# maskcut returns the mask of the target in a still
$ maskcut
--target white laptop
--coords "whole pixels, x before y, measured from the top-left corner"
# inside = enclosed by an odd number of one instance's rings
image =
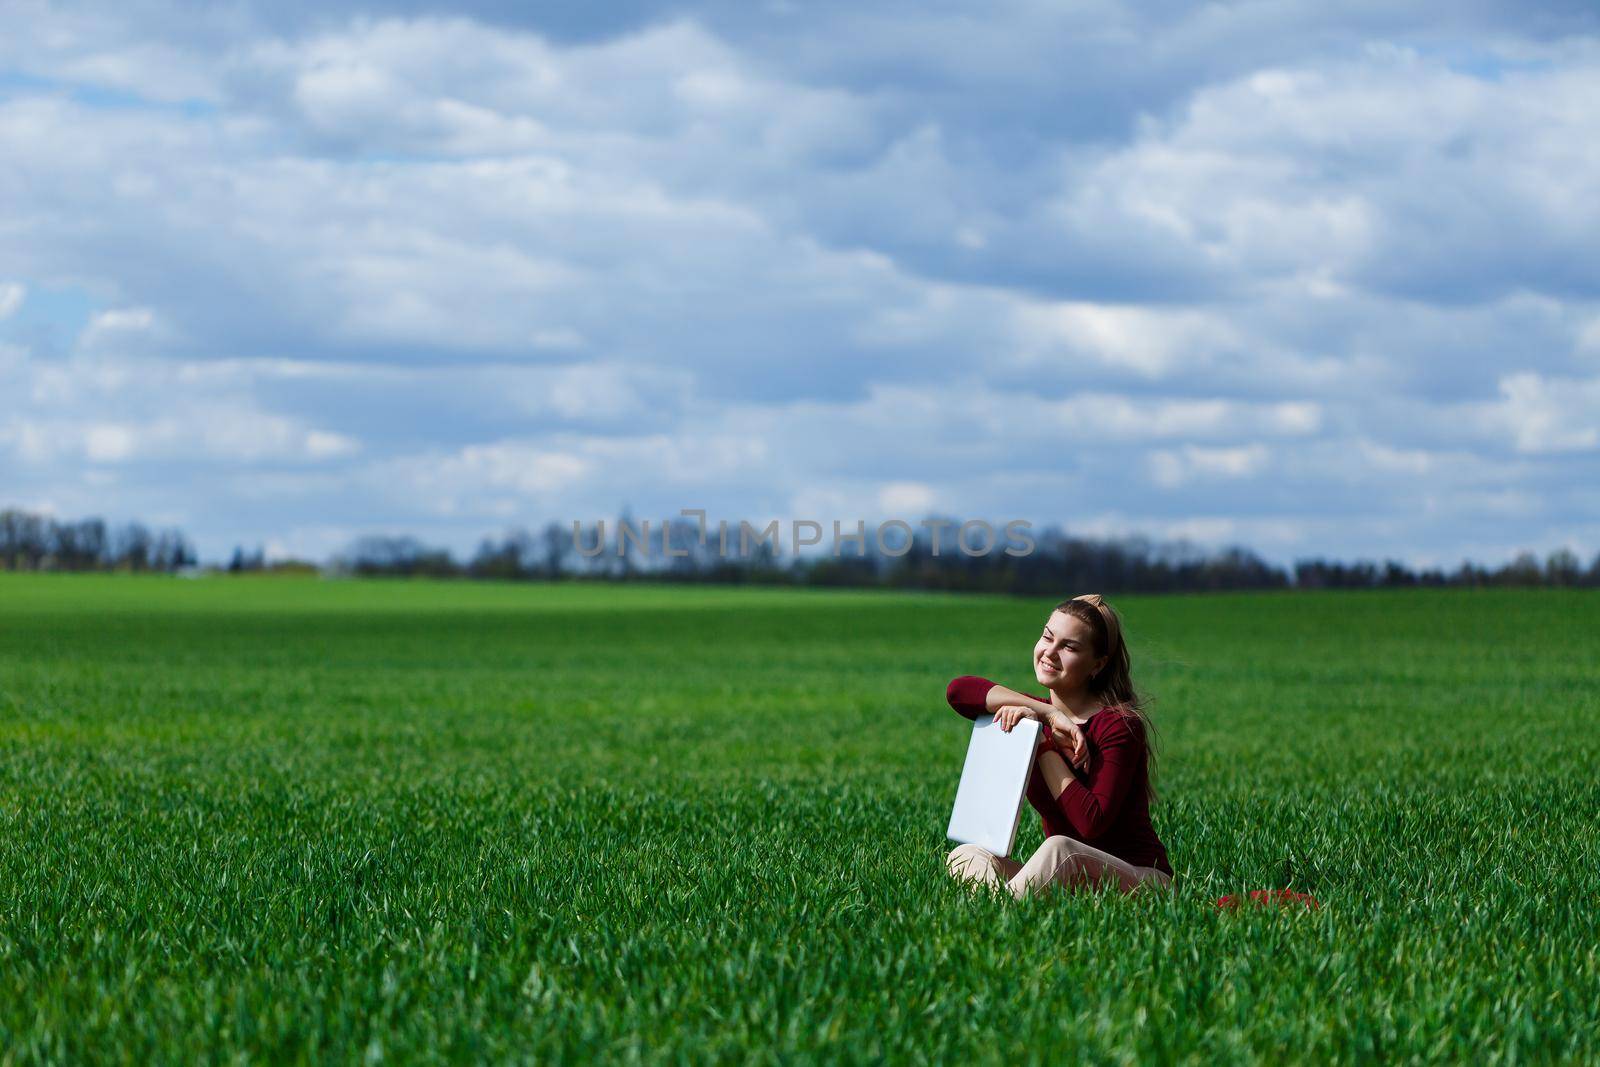
[[[976,717],[947,832],[948,838],[961,843],[974,843],[999,856],[1009,856],[1015,840],[1022,805],[1040,733],[1040,723],[1031,719],[1021,719],[1008,734],[1002,730],[991,713]]]

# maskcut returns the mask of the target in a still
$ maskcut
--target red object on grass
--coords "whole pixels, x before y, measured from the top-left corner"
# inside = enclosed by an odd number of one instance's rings
[[[1256,890],[1249,893],[1248,898],[1252,904],[1263,907],[1275,904],[1282,908],[1299,904],[1311,909],[1320,909],[1320,903],[1310,894],[1296,892],[1286,888],[1277,890]],[[1237,909],[1242,903],[1238,897],[1230,894],[1217,899],[1216,906],[1223,909]]]

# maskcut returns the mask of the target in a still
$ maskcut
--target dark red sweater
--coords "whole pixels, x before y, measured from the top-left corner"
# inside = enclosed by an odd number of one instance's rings
[[[1067,765],[1072,775],[1059,797],[1052,797],[1035,761],[1025,795],[1041,815],[1045,837],[1064,835],[1084,842],[1136,866],[1154,867],[1172,876],[1165,848],[1151,826],[1146,789],[1148,770],[1146,742],[1140,720],[1105,707],[1079,727],[1089,743],[1091,757],[1087,773]],[[961,676],[950,681],[946,697],[952,708],[970,720],[987,713],[984,700],[995,682],[978,676]],[[1047,703],[1050,696],[1027,694]]]

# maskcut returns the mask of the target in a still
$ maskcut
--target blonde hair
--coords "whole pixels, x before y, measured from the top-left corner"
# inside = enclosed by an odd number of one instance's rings
[[[1146,742],[1147,759],[1146,794],[1152,804],[1156,799],[1154,784],[1156,734],[1144,702],[1132,684],[1130,657],[1119,616],[1100,594],[1083,594],[1059,603],[1053,610],[1071,615],[1086,623],[1093,636],[1096,656],[1106,656],[1107,662],[1089,678],[1090,693],[1105,706],[1134,721]]]

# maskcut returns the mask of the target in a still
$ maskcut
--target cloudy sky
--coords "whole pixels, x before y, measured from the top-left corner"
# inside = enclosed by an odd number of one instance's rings
[[[212,560],[239,542],[320,559],[364,533],[408,533],[461,550],[508,526],[706,508],[714,519],[1023,518],[1073,531],[1252,545],[1269,558],[1390,556],[1421,564],[1503,560],[1518,548],[1600,550],[1600,20],[1589,3],[1043,2],[921,3],[395,3],[0,3],[0,505],[182,526]]]

